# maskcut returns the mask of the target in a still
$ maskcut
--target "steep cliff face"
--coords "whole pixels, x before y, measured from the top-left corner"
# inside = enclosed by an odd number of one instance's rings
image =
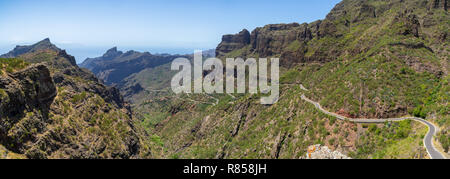
[[[310,24],[312,25],[295,23],[289,24],[272,24],[261,28],[257,28],[250,33],[245,29],[238,34],[234,35],[224,35],[222,41],[218,46],[216,50],[216,56],[221,57],[226,56],[239,57],[244,57],[251,54],[257,54],[261,57],[280,56],[280,55],[296,61],[297,53],[305,53],[305,46],[307,42],[317,35],[319,22],[316,24]],[[283,65],[287,66],[291,65],[293,61],[282,61]]]
[[[250,34],[248,30],[244,29],[239,33],[235,35],[225,35],[222,37],[222,41],[218,46],[216,50],[216,56],[220,56],[224,54],[228,53],[234,50],[240,49],[250,44]]]
[[[0,104],[0,143],[8,150],[18,154],[23,154],[29,158],[134,158],[145,157],[149,154],[145,143],[140,137],[146,134],[134,125],[130,110],[117,89],[105,86],[99,82],[93,74],[80,68],[74,64],[74,58],[62,50],[51,48],[40,48],[36,50],[32,50],[24,53],[14,50],[8,54],[22,54],[13,58],[1,59],[2,75],[0,82],[1,99]],[[21,47],[25,49],[32,49],[33,46]]]
[[[325,62],[333,60],[333,57],[339,52],[331,51],[331,54],[323,54],[319,53],[308,56],[305,56],[308,51],[308,43],[314,38],[334,37],[338,36],[336,26],[329,21],[317,21],[310,24],[300,24],[296,23],[288,24],[272,24],[257,28],[251,32],[249,41],[232,40],[235,39],[245,39],[245,30],[235,35],[225,35],[216,50],[216,55],[220,57],[226,56],[237,57],[255,56],[264,57],[280,57],[281,65],[285,67],[293,67],[294,64],[316,61],[317,62]]]
[[[56,88],[50,75],[50,72],[46,66],[41,64],[33,65],[23,70],[3,76],[0,80],[0,88],[3,94],[0,103],[0,114],[2,121],[1,129],[0,130],[1,142],[14,151],[26,150],[32,147],[32,140],[36,140],[36,134],[45,130],[47,124],[50,120],[48,115],[49,113],[50,106],[56,96],[57,92]]]
[[[45,65],[41,64],[36,64],[38,65],[33,65],[23,70],[10,74],[3,76],[0,80],[0,86],[3,90],[3,95],[0,111],[1,116],[4,117],[19,115],[26,109],[33,110],[33,108],[45,109],[48,108],[51,103],[56,95],[56,88],[51,77],[48,69]],[[10,122],[4,123],[6,124]]]

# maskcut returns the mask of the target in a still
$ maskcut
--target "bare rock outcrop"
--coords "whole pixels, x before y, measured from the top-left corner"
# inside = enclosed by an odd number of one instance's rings
[[[309,147],[308,149],[308,153],[306,155],[305,159],[351,159],[351,158],[337,151],[332,151],[326,146],[321,146],[319,143],[318,145],[314,145]]]
[[[25,69],[0,78],[0,89],[2,89],[2,93],[0,100],[0,117],[1,121],[0,126],[0,141],[7,147],[15,151],[25,150],[30,147],[25,144],[31,141],[35,140],[35,136],[32,135],[33,131],[27,131],[32,129],[38,132],[44,130],[46,125],[49,121],[48,115],[50,106],[57,93],[57,91],[49,72],[48,68],[42,64],[36,64]],[[39,111],[35,118],[31,118],[34,111]]]
[[[242,31],[235,35],[225,35],[222,37],[222,41],[218,46],[216,49],[216,56],[220,56],[227,53],[231,52],[235,50],[240,49],[250,44],[250,34],[248,30],[244,29]]]
[[[403,35],[414,35],[414,36],[419,38],[421,25],[417,16],[410,11],[409,10],[405,10],[404,12],[398,14],[395,18],[394,23],[399,23],[403,24],[403,28],[399,28],[402,30],[399,33]]]

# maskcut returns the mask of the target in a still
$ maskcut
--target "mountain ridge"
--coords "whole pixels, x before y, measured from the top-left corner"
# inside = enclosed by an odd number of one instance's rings
[[[104,86],[91,72],[79,68],[74,62],[74,57],[61,50],[51,43],[48,38],[35,44],[28,46],[20,46],[0,59],[2,76],[0,80],[0,117],[2,121],[8,121],[0,129],[0,142],[6,149],[15,153],[24,155],[28,158],[142,158],[149,154],[147,144],[140,138],[145,136],[145,132],[141,133],[139,128],[134,124],[129,106],[116,88]]]
[[[12,58],[26,53],[30,53],[35,51],[44,50],[48,50],[61,51],[61,49],[60,49],[53,44],[51,42],[49,38],[47,38],[30,46],[24,45],[26,46],[16,46],[14,49],[7,53],[0,56],[0,58]]]
[[[113,47],[106,52],[103,56],[95,58],[87,58],[84,62],[80,64],[81,67],[89,69],[108,85],[115,84],[119,83],[122,80],[132,74],[140,71],[147,68],[151,68],[155,67],[169,63],[173,60],[180,57],[189,57],[185,55],[153,55],[148,52],[139,52],[131,50],[126,52],[118,51],[117,47]]]

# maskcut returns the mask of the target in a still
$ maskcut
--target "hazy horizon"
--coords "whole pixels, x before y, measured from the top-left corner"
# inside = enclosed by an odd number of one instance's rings
[[[194,49],[206,50],[215,48],[220,42],[222,35],[236,33],[245,28],[250,31],[257,27],[275,23],[310,22],[325,18],[326,14],[341,0],[319,0],[315,1],[303,0],[280,0],[275,3],[268,0],[220,0],[212,1],[190,0],[153,0],[149,1],[139,0],[120,1],[116,0],[100,0],[96,1],[80,0],[70,0],[66,1],[46,0],[39,1],[29,0],[18,0],[14,1],[0,1],[0,26],[7,27],[0,29],[0,55],[12,50],[16,45],[29,45],[49,37],[53,43],[76,57],[78,63],[82,62],[87,57],[96,57],[102,55],[107,49],[116,46],[123,51],[131,50],[146,51],[153,53],[177,53],[181,54],[192,53]]]

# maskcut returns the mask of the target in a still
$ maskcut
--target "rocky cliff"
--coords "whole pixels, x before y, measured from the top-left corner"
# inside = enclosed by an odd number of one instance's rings
[[[248,30],[244,29],[239,33],[235,35],[225,35],[222,37],[222,41],[219,45],[216,50],[216,56],[220,56],[224,54],[226,54],[233,51],[237,49],[240,49],[250,44],[250,34]]]
[[[64,51],[57,48],[47,39],[32,46],[23,46],[15,49],[2,57],[15,57],[13,58],[1,59],[2,75],[0,79],[0,121],[0,143],[8,150],[18,154],[23,154],[29,158],[138,158],[147,156],[144,141],[140,138],[146,134],[141,133],[134,123],[130,110],[117,89],[105,86],[99,82],[93,74],[78,67],[73,57],[69,55]]]
[[[257,28],[250,33],[245,29],[238,34],[234,35],[224,35],[222,41],[218,46],[216,50],[216,55],[220,57],[225,55],[238,56],[244,56],[252,54],[257,54],[263,57],[267,57],[276,55],[285,57],[289,56],[289,60],[282,61],[283,65],[288,66],[298,60],[294,58],[299,55],[292,53],[304,53],[305,49],[304,47],[309,40],[318,35],[318,28],[322,21],[319,21],[310,25],[294,23],[290,24],[273,24],[258,28]],[[326,34],[324,32],[320,34]]]

